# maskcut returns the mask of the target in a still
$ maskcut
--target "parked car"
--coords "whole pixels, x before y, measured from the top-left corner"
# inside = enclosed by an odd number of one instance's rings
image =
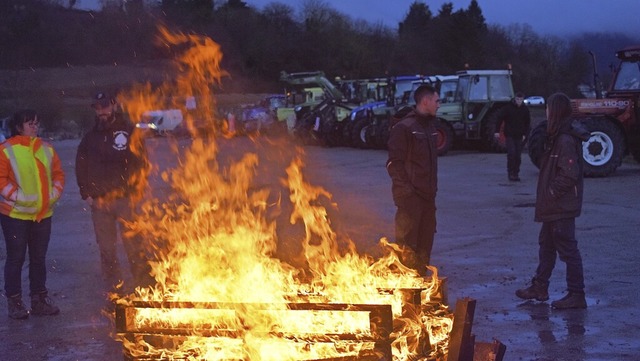
[[[544,105],[545,103],[545,99],[541,96],[531,96],[524,99],[524,104],[527,105]]]

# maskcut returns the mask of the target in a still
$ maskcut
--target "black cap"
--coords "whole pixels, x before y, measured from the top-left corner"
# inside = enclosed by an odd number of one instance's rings
[[[104,92],[99,92],[94,96],[93,100],[92,107],[102,107],[100,108],[106,107],[112,104],[114,104],[114,98],[113,98],[108,94]]]

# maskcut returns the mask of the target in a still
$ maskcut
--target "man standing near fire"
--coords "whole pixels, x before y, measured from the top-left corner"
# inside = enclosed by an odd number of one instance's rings
[[[135,286],[146,286],[151,283],[150,268],[141,236],[127,232],[127,224],[132,221],[136,202],[140,197],[146,177],[146,153],[143,140],[139,139],[139,146],[133,145],[135,127],[118,111],[118,105],[115,98],[101,92],[96,95],[92,107],[95,111],[95,125],[82,139],[77,150],[75,171],[81,197],[91,209],[92,218],[96,240],[99,248],[103,278],[108,291],[122,293],[120,288],[123,278],[117,254],[118,227]]]
[[[395,217],[396,242],[404,248],[403,262],[407,266],[417,269],[422,276],[426,274],[426,267],[430,262],[430,257],[436,230],[436,204],[437,180],[436,113],[440,103],[438,91],[432,86],[424,84],[417,88],[414,94],[416,104],[415,108],[400,120],[391,128],[388,143],[388,159],[386,167],[392,181],[392,196],[397,209]]]

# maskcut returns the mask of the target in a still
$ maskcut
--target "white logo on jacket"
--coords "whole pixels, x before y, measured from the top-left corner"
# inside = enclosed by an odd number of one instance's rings
[[[117,150],[122,151],[127,149],[128,138],[129,134],[125,131],[118,131],[114,132],[114,139],[113,148]]]

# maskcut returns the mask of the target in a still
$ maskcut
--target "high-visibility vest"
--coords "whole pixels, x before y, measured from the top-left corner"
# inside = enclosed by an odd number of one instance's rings
[[[5,158],[0,161],[5,163],[0,168],[4,174],[0,174],[3,185],[0,191],[0,213],[4,214],[17,219],[39,221],[44,218],[50,217],[53,213],[53,206],[60,196],[64,185],[64,177],[59,160],[52,147],[37,137],[14,136],[0,146]]]

